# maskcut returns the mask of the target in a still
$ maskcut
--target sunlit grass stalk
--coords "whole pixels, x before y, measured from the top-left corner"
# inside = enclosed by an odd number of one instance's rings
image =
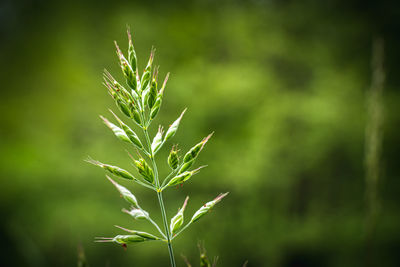
[[[151,163],[152,161],[153,168],[155,175],[155,181],[157,189],[157,196],[162,215],[162,218],[164,226],[165,233],[167,241],[169,254],[171,263],[171,266],[176,266],[173,250],[171,242],[171,235],[168,226],[167,218],[162,195],[162,190],[158,190],[161,188],[160,187],[158,176],[158,172],[157,165],[154,158],[155,155],[152,152],[151,157]],[[143,130],[150,152],[151,150],[151,145],[148,131],[149,130],[145,129]]]
[[[210,134],[194,146],[180,159],[177,147],[173,146],[167,160],[171,172],[161,181],[160,176],[155,158],[158,151],[174,136],[178,129],[186,109],[181,114],[168,128],[164,135],[163,127],[159,126],[156,135],[151,140],[148,129],[160,110],[166,85],[169,75],[168,73],[160,89],[157,84],[158,68],[153,67],[155,49],[152,49],[148,62],[141,76],[138,71],[136,53],[134,49],[131,36],[128,29],[129,46],[127,59],[123,54],[115,41],[119,62],[128,87],[124,86],[115,80],[109,72],[105,70],[104,77],[104,84],[117,105],[118,109],[143,131],[145,139],[145,145],[134,131],[110,110],[119,125],[114,124],[102,116],[101,118],[108,128],[110,128],[117,138],[124,142],[129,143],[137,151],[137,160],[130,155],[139,175],[134,175],[129,171],[116,166],[89,159],[89,162],[102,168],[111,174],[119,178],[129,180],[156,192],[161,212],[164,228],[164,232],[150,216],[148,212],[141,208],[135,196],[126,188],[120,185],[108,176],[107,177],[117,189],[122,197],[131,205],[130,210],[122,209],[126,213],[137,220],[146,220],[153,224],[161,236],[140,231],[127,229],[119,226],[115,226],[129,233],[124,235],[118,235],[114,237],[99,237],[96,242],[112,242],[123,245],[147,241],[163,241],[167,243],[170,258],[171,266],[176,266],[172,245],[172,240],[200,218],[211,210],[213,206],[228,194],[219,194],[215,199],[204,204],[184,226],[184,211],[188,201],[187,196],[183,205],[169,223],[163,198],[163,191],[170,187],[181,185],[193,177],[203,166],[191,171],[196,159],[212,135]],[[151,164],[149,165],[142,154],[146,156]]]
[[[382,38],[378,38],[373,41],[371,66],[372,72],[372,77],[370,90],[368,91],[367,104],[367,122],[365,140],[365,155],[366,187],[366,204],[367,208],[366,223],[366,240],[368,265],[373,265],[373,242],[375,230],[379,212],[379,197],[378,193],[379,189],[379,178],[381,174],[380,161],[382,146],[384,116],[383,93],[385,79],[384,64],[384,42]]]

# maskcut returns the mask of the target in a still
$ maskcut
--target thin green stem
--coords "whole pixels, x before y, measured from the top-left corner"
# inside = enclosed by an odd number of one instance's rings
[[[161,210],[164,224],[166,234],[167,238],[168,249],[170,257],[171,265],[172,267],[176,267],[176,265],[174,257],[173,250],[171,242],[172,241],[168,226],[166,214],[164,205],[163,201],[162,192],[157,192],[157,194]]]
[[[161,192],[164,188],[164,187],[166,184],[168,180],[171,176],[175,174],[176,171],[174,169],[163,181],[161,185]]]
[[[140,148],[139,150],[144,153],[144,154],[150,158],[151,156],[144,148]]]
[[[147,188],[151,189],[155,191],[157,191],[157,189],[156,189],[152,186],[145,183],[139,180],[135,180],[133,181]]]
[[[151,159],[150,157],[153,166],[154,176],[157,189],[157,195],[162,215],[165,231],[168,247],[169,254],[172,267],[176,267],[171,240],[171,236],[169,231],[166,213],[163,200],[162,193],[163,192],[159,191],[160,187],[158,176],[158,172],[156,163],[154,157],[154,155],[151,149],[151,144],[147,128],[143,129],[147,144],[148,144],[149,152],[151,155]]]

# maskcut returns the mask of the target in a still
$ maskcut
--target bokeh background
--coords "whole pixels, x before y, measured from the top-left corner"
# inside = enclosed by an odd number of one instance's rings
[[[150,225],[134,221],[120,211],[126,204],[106,179],[102,170],[83,162],[87,157],[133,169],[125,150],[130,148],[115,139],[98,118],[99,113],[110,117],[107,108],[117,109],[101,83],[103,67],[109,69],[118,79],[122,79],[112,41],[117,40],[123,49],[127,49],[126,24],[131,25],[141,70],[147,60],[152,44],[157,48],[156,63],[160,65],[161,77],[171,72],[164,103],[157,122],[165,126],[171,123],[186,106],[188,110],[173,141],[165,147],[159,158],[162,174],[169,172],[165,159],[171,145],[178,142],[182,154],[209,133],[216,132],[197,161],[197,165],[209,164],[183,188],[168,190],[165,195],[168,215],[174,215],[186,195],[190,195],[187,216],[221,192],[229,191],[230,195],[209,214],[176,239],[174,248],[179,266],[185,266],[180,254],[184,254],[195,267],[199,264],[197,242],[203,240],[210,258],[218,256],[218,266],[242,266],[247,259],[250,266],[399,266],[400,232],[399,128],[400,118],[399,68],[400,8],[394,1],[291,1],[265,0],[243,1],[90,1],[2,0],[0,4],[0,75],[1,79],[0,182],[0,251],[2,266],[77,266],[78,246],[83,247],[89,266],[169,266],[168,252],[164,245],[154,242],[129,246],[127,251],[116,245],[93,243],[95,236],[112,236],[121,232],[112,225],[153,231]],[[365,139],[367,126],[374,116],[368,113],[368,99],[372,81],[371,61],[373,39],[381,37],[384,41],[384,70],[386,77],[382,101],[377,100],[385,118],[374,122],[384,124],[375,144],[382,144],[382,151],[370,165],[378,172],[379,181],[368,188],[365,159],[367,147],[372,144]],[[161,224],[155,193],[120,180],[134,192],[144,208]],[[368,202],[368,191],[378,195]]]

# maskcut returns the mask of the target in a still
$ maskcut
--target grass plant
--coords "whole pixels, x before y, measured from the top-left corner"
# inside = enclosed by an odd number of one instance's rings
[[[139,74],[136,54],[129,29],[128,30],[129,47],[127,59],[123,54],[116,42],[115,43],[119,63],[127,85],[120,83],[105,69],[104,74],[104,84],[122,114],[144,134],[144,142],[135,131],[118,117],[114,112],[110,111],[117,124],[110,122],[107,118],[100,116],[105,125],[113,132],[118,139],[131,145],[137,156],[130,156],[137,171],[137,176],[125,169],[88,158],[89,162],[104,169],[108,174],[107,179],[113,184],[120,194],[130,205],[129,209],[122,210],[137,220],[146,220],[153,225],[157,234],[117,227],[127,233],[111,237],[98,237],[96,242],[114,242],[125,247],[129,244],[150,241],[164,241],[167,245],[170,258],[171,266],[176,266],[172,244],[173,240],[191,225],[210,211],[227,193],[220,194],[212,200],[206,203],[197,210],[185,225],[184,220],[184,213],[189,197],[185,199],[183,204],[176,214],[169,219],[166,212],[163,194],[168,188],[178,186],[187,182],[205,166],[192,169],[196,159],[213,134],[211,133],[191,148],[182,158],[176,146],[172,146],[167,162],[171,170],[165,178],[161,178],[157,166],[156,155],[173,137],[178,129],[186,110],[182,111],[178,118],[169,126],[164,134],[163,126],[159,126],[156,134],[152,139],[148,130],[160,110],[163,101],[163,97],[169,74],[167,74],[160,89],[158,85],[158,67],[153,66],[155,49],[152,49],[148,62],[141,76]],[[129,180],[139,185],[152,190],[156,193],[162,217],[162,228],[155,222],[147,211],[142,208],[134,194],[125,187],[116,182],[114,177]]]

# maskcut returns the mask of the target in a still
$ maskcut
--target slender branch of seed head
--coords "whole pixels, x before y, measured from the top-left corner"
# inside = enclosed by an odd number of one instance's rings
[[[182,228],[175,234],[173,236],[171,239],[172,240],[176,237],[188,227],[191,225],[191,222],[190,222],[187,224]]]
[[[151,219],[150,216],[147,216],[146,219],[154,225],[162,236],[163,236],[164,239],[167,239],[166,235],[165,235],[159,227],[158,224]]]
[[[178,170],[182,167],[184,163],[182,162],[179,166],[168,175],[163,181],[161,186],[161,190],[163,190],[168,181],[170,177],[176,174]]]
[[[142,182],[138,180],[134,180],[136,183],[141,185],[147,188],[152,189],[152,190],[157,192],[157,190],[158,189],[154,188],[154,186],[149,186],[149,185]]]
[[[142,211],[142,212],[145,216],[146,221],[147,220],[154,225],[158,232],[165,238],[166,238],[165,234],[162,231],[156,222],[153,221],[146,211],[144,211],[138,204],[138,209]],[[124,209],[122,209],[122,212],[129,214],[130,214],[128,210]]]

